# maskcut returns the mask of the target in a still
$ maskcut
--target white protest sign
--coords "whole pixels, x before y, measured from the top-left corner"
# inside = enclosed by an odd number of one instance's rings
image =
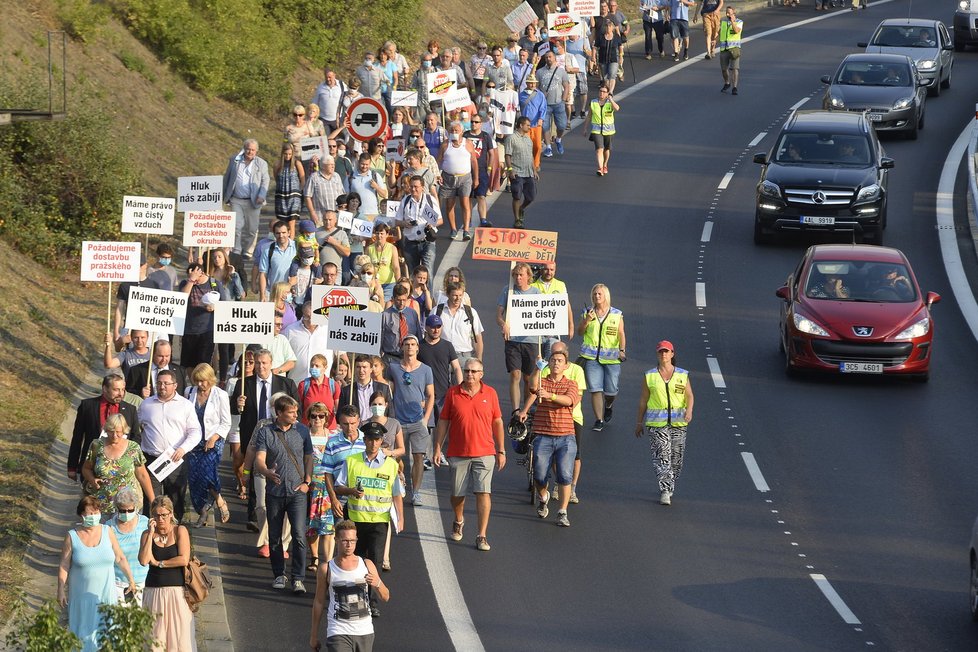
[[[80,281],[106,282],[136,282],[140,280],[139,276],[141,252],[141,242],[84,241],[82,244]]]
[[[224,247],[233,247],[235,238],[235,212],[207,211],[191,211],[184,214],[183,245],[211,248]]]
[[[338,308],[330,311],[328,317],[328,339],[331,348],[347,352],[370,355],[380,355],[380,337],[382,317],[382,313],[362,311],[354,311]]]
[[[303,161],[311,160],[315,155],[322,159],[328,154],[328,143],[326,138],[322,136],[314,136],[300,139],[300,159]]]
[[[551,13],[547,15],[548,31],[548,37],[559,37],[563,38],[576,35],[577,36],[583,37],[585,28],[583,20],[579,15],[571,13]]]
[[[333,286],[325,285],[313,285],[311,294],[312,310],[312,322],[320,326],[326,326],[329,313],[331,308],[345,308],[349,310],[366,311],[369,304],[369,288],[361,287]]]
[[[189,295],[183,292],[162,290],[132,286],[129,291],[125,327],[130,330],[145,330],[150,332],[183,335],[189,299]]]
[[[176,199],[168,198],[133,196],[126,195],[123,199],[122,222],[121,231],[125,233],[150,233],[166,235],[173,235]]]
[[[402,106],[413,107],[418,105],[418,92],[410,90],[395,90],[391,92],[391,106]]]
[[[400,205],[398,201],[392,201],[388,200],[386,206],[386,217],[392,220],[396,219],[397,212]]]
[[[511,31],[521,33],[525,30],[528,25],[537,23],[538,18],[532,7],[525,1],[504,17],[503,21]]]
[[[214,317],[214,343],[247,344],[258,344],[270,346],[275,338],[273,329],[275,306],[273,302],[241,301],[221,301],[215,304]]]
[[[177,186],[178,192],[177,205],[176,209],[181,212],[194,211],[219,211],[222,207],[222,178],[219,174],[214,176],[203,176],[179,177]]]
[[[148,465],[147,468],[160,483],[178,468],[183,464],[184,458],[174,462],[171,458],[174,453],[173,446],[166,449],[156,460]]]
[[[350,232],[350,235],[365,238],[371,238],[373,231],[373,222],[366,219],[354,218]]]
[[[448,69],[431,72],[427,74],[426,81],[427,89],[429,96],[436,96],[439,98],[446,96],[452,90],[458,87],[457,80],[457,74],[455,69]]]
[[[472,104],[470,97],[466,89],[460,88],[455,88],[443,98],[445,111],[450,111],[462,108]]]
[[[404,139],[395,137],[387,141],[386,145],[385,158],[388,161],[392,161],[399,162],[403,161],[405,150]]]
[[[337,211],[337,227],[349,230],[352,227],[354,215],[352,212],[341,210]]]
[[[600,0],[568,0],[568,12],[581,16],[596,16],[600,15]]]
[[[507,321],[510,326],[510,335],[519,337],[528,336],[560,336],[568,334],[568,323],[567,316],[568,294],[512,294],[509,298],[509,306],[507,312]]]

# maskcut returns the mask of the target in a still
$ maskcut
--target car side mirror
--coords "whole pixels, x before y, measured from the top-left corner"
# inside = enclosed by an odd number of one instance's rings
[[[756,153],[753,158],[753,162],[757,164],[766,165],[768,162],[768,155],[765,153]]]
[[[820,77],[820,81],[825,84],[831,84],[831,76],[829,75],[824,75]]]
[[[894,160],[889,157],[882,157],[880,160],[880,169],[892,169],[894,166]]]
[[[864,48],[868,46],[868,43],[866,42],[857,42],[857,47]]]
[[[926,303],[928,308],[934,304],[939,303],[941,298],[938,293],[931,291],[927,293],[927,298]]]
[[[790,288],[786,285],[780,287],[776,292],[776,296],[780,298],[785,301],[790,301]]]

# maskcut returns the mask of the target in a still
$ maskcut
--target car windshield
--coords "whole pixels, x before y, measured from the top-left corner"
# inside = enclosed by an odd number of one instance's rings
[[[893,63],[885,64],[861,62],[857,61],[844,64],[839,71],[835,79],[836,84],[851,86],[875,86],[910,87],[913,79],[909,65],[904,63]]]
[[[870,153],[868,141],[865,137],[856,135],[839,135],[828,133],[806,133],[790,132],[783,135],[776,150],[775,160],[780,163],[813,164],[837,164],[867,166],[870,161]]]
[[[933,48],[937,46],[935,29],[925,26],[883,26],[876,34],[871,44],[875,46],[884,47],[919,48]]]
[[[917,294],[906,266],[902,264],[859,261],[816,261],[810,270],[805,291],[806,296],[814,299],[837,300],[883,303],[902,303],[916,300]]]

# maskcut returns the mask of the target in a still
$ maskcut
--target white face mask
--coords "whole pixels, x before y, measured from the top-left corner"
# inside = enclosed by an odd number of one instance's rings
[[[370,408],[371,414],[376,417],[384,416],[386,409],[386,405],[371,405]]]
[[[364,274],[362,277],[364,281],[368,283],[372,281],[374,275],[370,274]]]

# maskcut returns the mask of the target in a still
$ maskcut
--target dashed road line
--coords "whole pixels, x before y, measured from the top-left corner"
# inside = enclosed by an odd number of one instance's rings
[[[713,221],[707,221],[704,225],[701,237],[701,242],[705,243],[709,242],[711,237],[713,226]]]
[[[707,357],[707,362],[714,386],[719,389],[726,388],[726,385],[722,375],[718,361],[715,357]]]
[[[727,172],[721,180],[717,188],[723,190],[727,188],[735,173],[731,171],[732,172]]]
[[[846,604],[825,576],[821,574],[813,574],[809,574],[813,581],[840,616],[848,625],[861,625],[860,621]]]
[[[765,479],[759,467],[753,454],[748,452],[742,452],[741,455],[750,476],[755,485],[756,489],[760,492],[769,492],[770,488]]]
[[[790,107],[790,111],[795,111],[808,102],[811,97],[807,96],[803,98]]]
[[[706,307],[706,298],[705,283],[701,282],[697,282],[695,285],[695,292],[696,308],[702,308]]]
[[[760,143],[766,136],[768,132],[762,131],[748,144],[748,148],[753,147]]]

